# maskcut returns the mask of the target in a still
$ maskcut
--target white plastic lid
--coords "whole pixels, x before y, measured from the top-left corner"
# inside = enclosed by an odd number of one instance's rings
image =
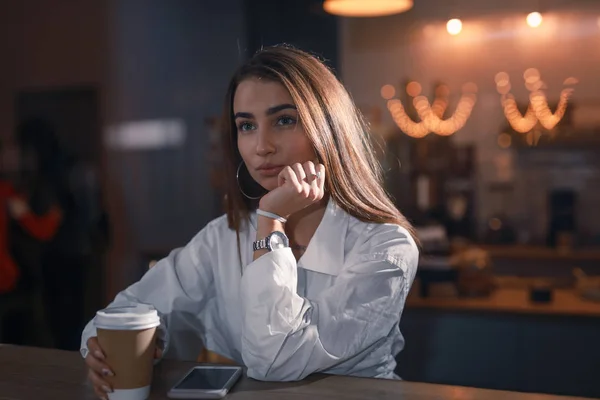
[[[157,311],[152,306],[140,304],[135,306],[129,306],[113,307],[101,310],[97,312],[94,321],[96,328],[112,330],[135,330],[148,329],[160,325],[160,320]]]

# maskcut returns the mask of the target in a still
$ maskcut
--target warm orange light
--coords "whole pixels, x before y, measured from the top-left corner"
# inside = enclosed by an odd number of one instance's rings
[[[422,90],[422,89],[421,85],[417,82],[415,81],[411,81],[413,82],[408,83],[406,87],[406,91],[408,95],[412,97],[416,97],[420,95]]]
[[[462,128],[469,118],[477,99],[477,86],[470,82],[463,85],[463,92],[460,98],[453,114],[444,120],[444,115],[448,106],[448,99],[450,92],[449,86],[442,84],[437,85],[435,89],[435,98],[431,105],[427,98],[421,94],[422,90],[422,86],[415,81],[408,83],[406,89],[407,93],[412,99],[413,105],[421,121],[416,123],[406,112],[402,103],[399,99],[390,99],[387,103],[388,109],[396,125],[407,135],[416,138],[420,138],[425,136],[431,132],[441,136],[448,136],[453,134]]]
[[[444,84],[440,84],[436,89],[435,92],[436,96],[441,97],[448,97],[450,94],[450,89],[448,85]]]
[[[381,87],[380,93],[382,97],[383,98],[387,100],[392,99],[395,95],[395,89],[393,85],[387,84]]]
[[[518,132],[523,133],[529,132],[538,122],[534,111],[530,105],[524,115],[522,115],[518,108],[514,97],[509,93],[506,94],[502,94],[501,102],[505,116],[513,129]]]
[[[502,227],[502,222],[500,219],[496,218],[491,218],[488,223],[491,230],[497,231],[501,229]]]
[[[538,70],[534,68],[529,68],[524,72],[525,86],[530,91],[529,100],[529,104],[526,112],[523,116],[518,108],[514,97],[510,92],[510,81],[507,73],[501,72],[496,75],[495,79],[498,91],[501,95],[501,101],[504,113],[509,123],[514,130],[521,133],[528,133],[527,140],[530,145],[535,145],[539,139],[538,128],[535,133],[533,130],[538,123],[544,128],[549,131],[555,128],[564,116],[567,108],[569,99],[572,95],[574,90],[571,86],[577,84],[578,80],[572,76],[568,78],[563,82],[567,87],[562,90],[557,108],[553,113],[550,109],[544,91],[545,85]]]
[[[540,26],[543,20],[542,15],[538,12],[533,12],[529,14],[528,15],[526,19],[527,23],[530,27],[536,28]]]
[[[502,85],[497,85],[497,90],[499,94],[504,95],[508,94],[510,92],[511,88],[511,85],[508,81],[506,84]]]
[[[456,35],[460,33],[462,29],[462,23],[460,19],[452,19],[447,22],[446,28],[447,26],[447,31],[452,35]]]
[[[570,77],[564,80],[563,85],[567,86],[570,85],[574,85],[578,83],[580,81],[576,78],[574,77]]]
[[[401,13],[410,10],[413,6],[413,0],[325,0],[323,7],[325,11],[331,14],[348,17],[377,17]]]
[[[526,80],[525,87],[531,92],[533,92],[541,90],[544,85],[544,82],[540,80],[538,80],[534,82],[527,82]]]
[[[423,35],[428,38],[430,38],[434,36],[436,32],[436,29],[434,25],[428,24],[423,29]]]
[[[535,83],[541,79],[540,71],[535,68],[529,68],[524,72],[523,77],[526,83],[530,83],[531,84]]]
[[[506,86],[508,83],[509,85],[509,77],[508,73],[504,72],[500,72],[495,75],[495,81],[498,87],[499,86]]]
[[[510,135],[506,133],[501,133],[498,137],[497,141],[499,146],[500,147],[505,149],[510,147],[512,142],[512,139]]]
[[[418,110],[424,110],[428,108],[429,104],[429,102],[426,97],[421,95],[422,96],[418,96],[413,99],[413,106]]]
[[[534,129],[527,133],[526,137],[526,141],[528,145],[532,146],[536,146],[539,142],[540,139],[542,135],[541,131],[537,129]]]

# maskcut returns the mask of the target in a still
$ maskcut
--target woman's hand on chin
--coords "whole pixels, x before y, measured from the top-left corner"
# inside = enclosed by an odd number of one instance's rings
[[[316,164],[311,161],[308,161],[303,164],[297,163],[286,167],[278,174],[278,187],[274,189],[261,198],[259,205],[260,210],[274,213],[285,218],[321,200],[324,195],[325,169],[323,164]]]

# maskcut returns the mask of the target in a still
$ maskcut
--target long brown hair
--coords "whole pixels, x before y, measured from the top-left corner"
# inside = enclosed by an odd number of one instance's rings
[[[233,116],[233,103],[236,90],[241,81],[251,78],[259,78],[281,83],[289,92],[297,108],[300,120],[320,162],[324,165],[327,174],[326,190],[340,208],[358,219],[367,222],[399,224],[410,231],[414,238],[414,232],[409,222],[396,208],[383,187],[381,168],[374,154],[367,124],[346,90],[327,66],[309,53],[287,46],[276,46],[262,49],[237,70],[231,81],[225,98],[223,144],[226,160],[226,210],[230,228],[239,232],[242,222],[247,220],[249,212],[258,206],[256,202],[247,198],[241,194],[239,186],[249,195],[256,195],[261,189],[248,174],[240,174],[239,183],[235,176],[242,161],[237,145],[237,129]]]

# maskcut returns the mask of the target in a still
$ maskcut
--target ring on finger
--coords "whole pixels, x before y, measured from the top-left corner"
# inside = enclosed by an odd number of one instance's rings
[[[316,172],[316,173],[311,175],[311,182],[320,178],[321,175],[320,172]]]

